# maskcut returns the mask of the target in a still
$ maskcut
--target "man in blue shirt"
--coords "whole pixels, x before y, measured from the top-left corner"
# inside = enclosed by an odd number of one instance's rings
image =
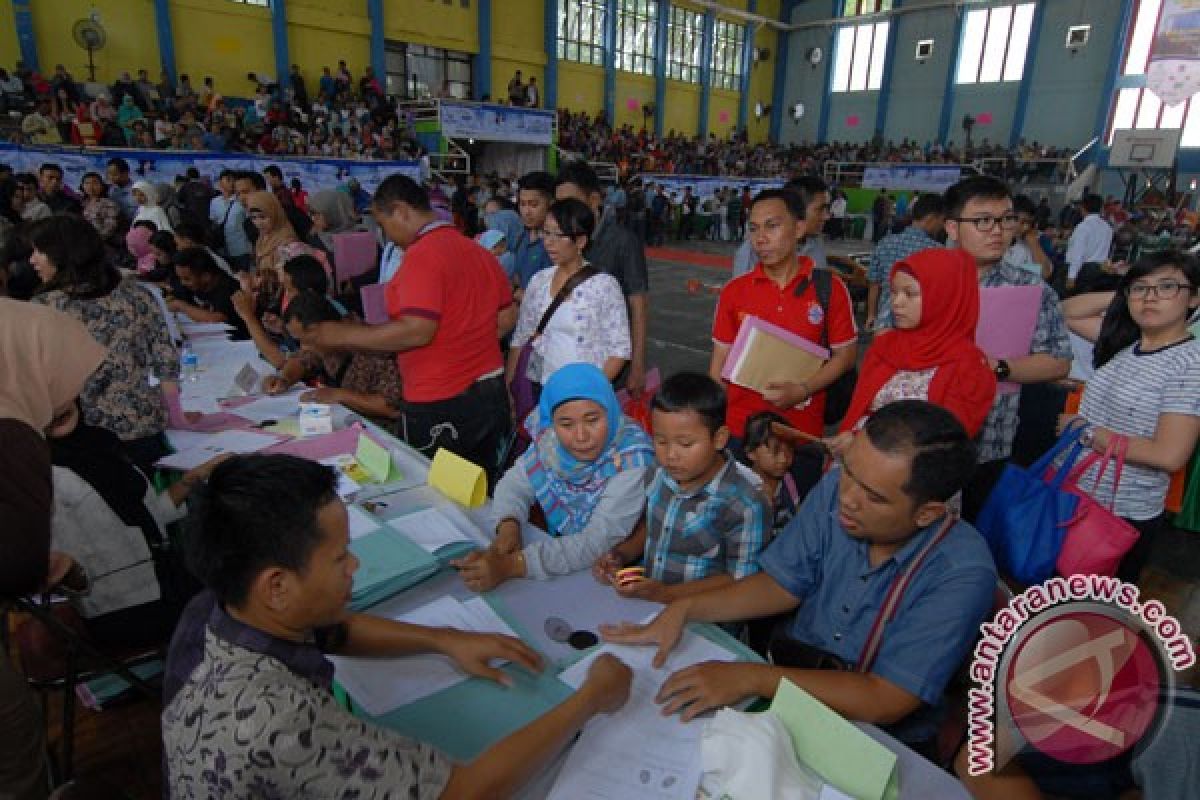
[[[997,573],[984,539],[970,526],[949,515],[947,503],[970,477],[975,451],[963,428],[949,412],[922,400],[903,400],[877,410],[844,453],[840,469],[831,470],[811,492],[793,521],[759,558],[761,573],[672,603],[649,625],[604,626],[608,641],[659,646],[654,665],[661,666],[688,621],[728,622],[794,612],[785,630],[790,649],[831,656],[846,667],[845,671],[774,664],[704,663],[676,672],[665,681],[657,698],[666,713],[682,710],[685,721],[707,710],[752,697],[772,697],[784,677],[847,718],[888,726],[895,736],[920,748],[934,738],[937,709],[947,682],[967,657],[980,625],[992,606]],[[867,646],[881,609],[894,584],[904,587],[875,647]]]
[[[536,171],[522,176],[518,183],[518,210],[521,221],[525,229],[524,234],[515,241],[510,240],[509,244],[514,256],[515,271],[513,280],[522,291],[534,274],[553,265],[544,247],[541,230],[551,204],[555,198],[555,177],[546,172]]]
[[[868,294],[865,327],[868,331],[891,327],[890,286],[890,272],[895,263],[923,250],[942,246],[936,237],[942,233],[945,220],[943,196],[928,192],[917,199],[913,206],[913,219],[911,225],[899,233],[889,234],[879,241],[871,258],[868,273]]]

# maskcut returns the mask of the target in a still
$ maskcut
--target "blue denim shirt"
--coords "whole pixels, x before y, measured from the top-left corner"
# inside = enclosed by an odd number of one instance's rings
[[[837,521],[840,469],[833,469],[815,486],[792,521],[759,558],[761,569],[801,602],[788,631],[791,637],[834,654],[849,664],[856,663],[895,575],[936,531],[942,520],[918,532],[890,558],[873,568],[869,562],[867,541],[851,537]],[[887,626],[871,672],[921,699],[923,707],[893,728],[893,734],[911,743],[927,739],[935,733],[940,702],[947,682],[962,665],[993,602],[997,574],[987,544],[973,527],[961,520],[926,558],[902,597],[894,618]]]

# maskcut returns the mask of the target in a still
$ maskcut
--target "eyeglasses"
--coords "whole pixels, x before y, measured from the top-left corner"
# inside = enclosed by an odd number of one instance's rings
[[[1016,227],[1018,223],[1018,217],[1014,212],[1000,217],[996,217],[988,215],[976,217],[970,217],[950,218],[961,223],[971,222],[979,233],[987,233],[993,230],[998,222],[1004,229],[1011,229]]]
[[[1194,289],[1192,285],[1172,280],[1165,280],[1156,284],[1144,283],[1134,284],[1126,288],[1126,294],[1131,299],[1146,300],[1152,292],[1156,297],[1166,300],[1174,299],[1182,290],[1186,289],[1190,291]]]
[[[556,239],[560,240],[573,238],[568,234],[559,231],[551,231],[545,228],[541,228],[538,232],[544,239]]]

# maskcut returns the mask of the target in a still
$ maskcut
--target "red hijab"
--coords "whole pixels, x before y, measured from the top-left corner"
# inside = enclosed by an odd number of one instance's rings
[[[992,406],[996,389],[996,380],[985,355],[975,344],[975,333],[979,318],[979,293],[976,263],[972,256],[960,249],[933,248],[915,254],[895,263],[888,280],[900,270],[913,277],[920,286],[922,306],[921,319],[915,328],[908,330],[890,330],[878,336],[867,351],[850,406],[842,424],[842,430],[852,430],[867,413],[878,392],[898,371],[921,371],[935,368],[927,400],[952,412],[972,437],[980,431]]]

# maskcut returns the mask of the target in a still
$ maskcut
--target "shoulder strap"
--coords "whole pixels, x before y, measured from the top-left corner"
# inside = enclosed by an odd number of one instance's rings
[[[828,313],[832,291],[832,275],[829,270],[818,267],[814,264],[809,276],[798,284],[794,291],[794,296],[799,298],[806,292],[810,285],[815,285],[815,290],[818,302],[822,309],[823,313],[822,317],[823,321],[820,345],[829,350],[829,317]]]
[[[885,629],[894,616],[906,589],[926,558],[946,537],[952,529],[958,518],[955,513],[948,513],[944,518],[941,526],[912,557],[906,566],[895,575],[878,613],[872,625],[856,666],[856,671],[864,673],[869,672],[881,646]]]
[[[567,280],[556,294],[541,318],[537,326],[535,335],[541,335],[544,331],[550,320],[561,305],[574,290],[596,274],[596,270],[586,263],[580,270],[575,273]]]

